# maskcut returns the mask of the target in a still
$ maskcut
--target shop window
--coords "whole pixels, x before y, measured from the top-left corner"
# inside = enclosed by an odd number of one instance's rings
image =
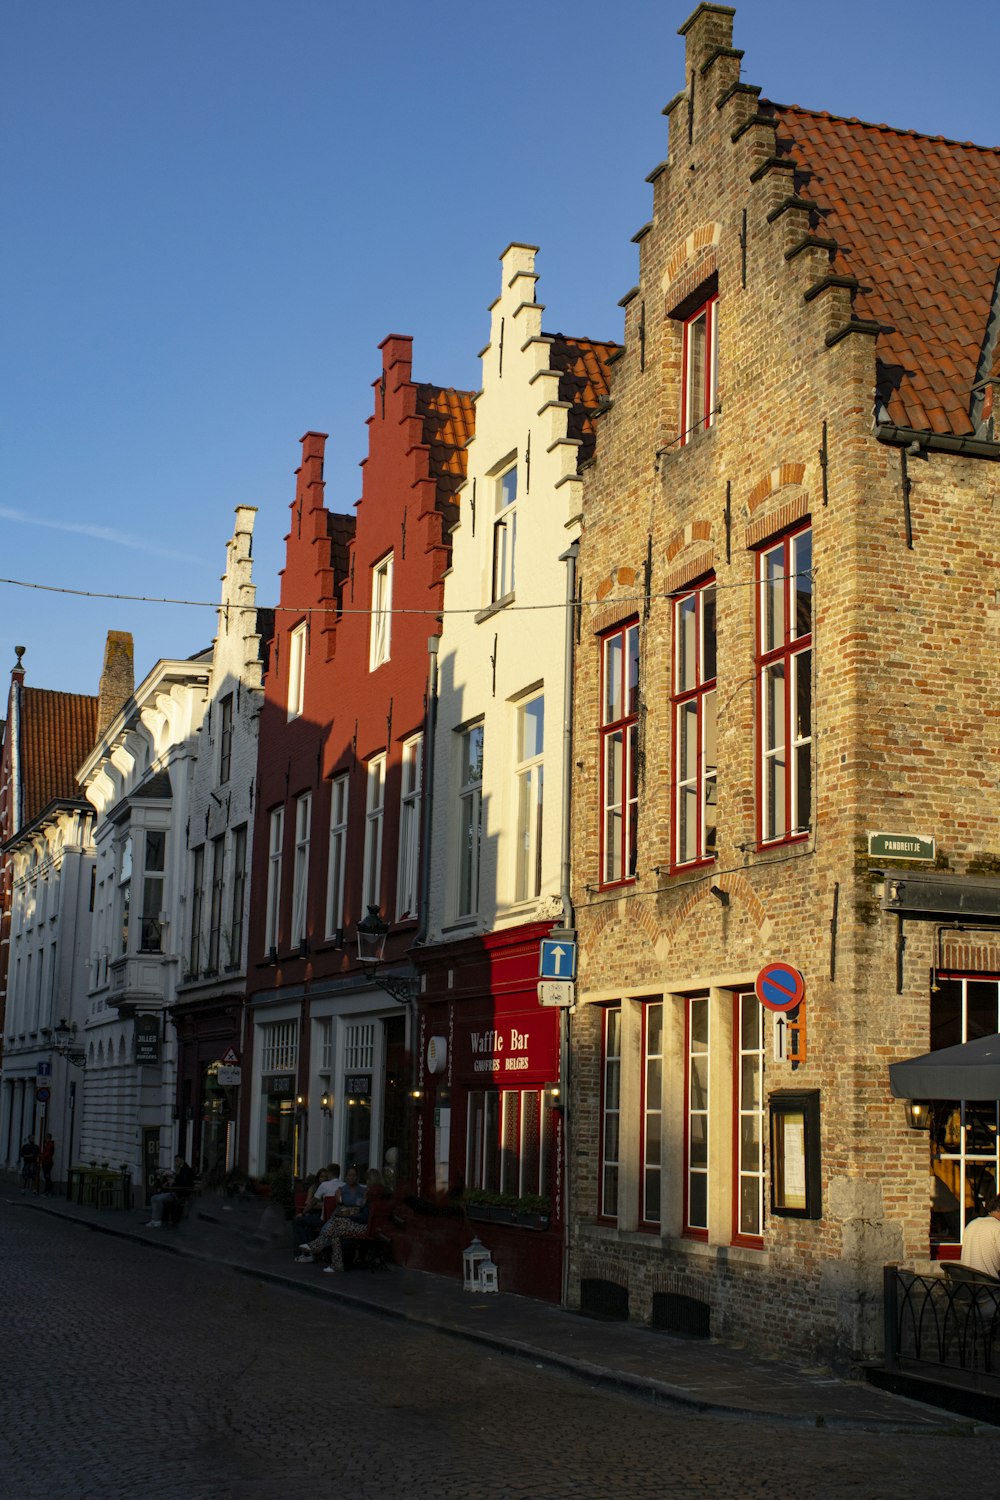
[[[307,922],[312,796],[310,792],[297,797],[295,804],[295,839],[292,892],[292,915],[290,943],[293,949],[298,947],[305,941],[307,934]]]
[[[331,938],[344,929],[344,901],[347,843],[349,778],[346,773],[334,778],[331,788],[331,803],[328,869],[326,936]]]
[[[517,808],[514,897],[517,902],[537,898],[541,891],[544,770],[543,761],[544,729],[544,697],[540,694],[516,707],[516,764],[515,769]]]
[[[496,515],[493,532],[492,599],[497,602],[513,592],[515,587],[515,568],[518,484],[518,470],[515,464],[498,478],[496,493]]]
[[[697,1238],[707,1238],[708,1220],[709,1131],[709,999],[703,996],[688,998],[686,1008],[685,1127],[685,1169],[684,1224],[685,1232]]]
[[[681,865],[712,859],[716,851],[717,754],[716,745],[716,590],[713,578],[674,602],[673,719],[674,788],[674,864]]]
[[[367,767],[366,820],[363,873],[363,902],[366,907],[372,906],[379,907],[381,900],[381,864],[384,815],[385,771],[386,758],[384,753],[370,759]]]
[[[683,322],[681,444],[686,444],[698,433],[712,426],[717,412],[717,319],[718,297],[715,293]]]
[[[1000,1182],[1000,1120],[997,1101],[943,1100],[931,1102],[930,1150],[932,1179],[931,1228],[932,1251],[949,1254],[945,1247],[960,1245],[966,1223],[985,1212],[985,1202]],[[931,1050],[936,1050],[1000,1032],[1000,981],[995,977],[938,977],[931,995]]]
[[[372,569],[370,644],[369,670],[374,670],[390,659],[393,564],[391,553]]]
[[[522,1090],[477,1090],[469,1093],[466,1157],[466,1184],[471,1188],[523,1197],[527,1195],[548,1195],[550,1188],[549,1162],[552,1142],[552,1111],[545,1090],[526,1089]]]
[[[403,743],[402,751],[398,879],[397,884],[397,919],[417,915],[418,903],[422,758],[422,736],[418,735]]]
[[[663,1006],[660,1001],[646,1005],[643,1012],[643,1079],[641,1151],[642,1171],[642,1194],[641,1219],[644,1224],[659,1225],[661,1218],[661,1172],[663,1053]]]
[[[764,1184],[764,1028],[765,1012],[753,992],[734,995],[735,1075],[735,1157],[737,1165],[734,1224],[734,1239],[759,1242],[763,1236],[765,1207]]]
[[[479,905],[479,876],[482,830],[482,796],[484,733],[483,724],[479,723],[459,734],[460,761],[459,779],[459,854],[457,916],[475,915]]]
[[[600,1199],[598,1209],[599,1217],[614,1219],[618,1217],[619,1181],[620,1098],[622,1055],[622,1009],[617,1006],[606,1009],[603,1016],[604,1031],[602,1056],[601,1139]]]
[[[277,807],[271,811],[269,818],[269,840],[265,948],[269,953],[276,950],[279,941],[283,846],[284,807]]]
[[[601,800],[601,883],[607,885],[634,880],[637,866],[638,746],[639,635],[637,623],[624,626],[602,639]]]
[[[808,528],[787,536],[759,553],[757,571],[757,665],[760,737],[758,804],[761,842],[770,843],[808,835],[812,818],[812,561],[811,532]]]
[[[288,721],[302,715],[304,709],[304,694],[307,639],[307,622],[302,622],[289,632],[289,670],[287,712]]]

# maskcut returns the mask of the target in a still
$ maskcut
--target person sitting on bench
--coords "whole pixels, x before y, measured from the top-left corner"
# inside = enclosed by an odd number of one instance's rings
[[[303,1245],[296,1262],[308,1263],[329,1249],[331,1263],[323,1269],[326,1273],[335,1274],[344,1270],[341,1238],[364,1236],[367,1232],[368,1217],[367,1188],[359,1184],[357,1169],[353,1166],[348,1168],[346,1182],[336,1193],[334,1210],[319,1235],[313,1240]]]
[[[165,1221],[176,1222],[196,1182],[194,1171],[179,1154],[175,1157],[173,1173],[166,1173],[157,1185],[162,1188],[151,1197],[150,1204],[153,1216],[145,1227],[163,1227]]]

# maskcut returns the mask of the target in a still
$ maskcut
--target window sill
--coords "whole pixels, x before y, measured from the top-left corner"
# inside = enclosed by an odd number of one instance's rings
[[[772,851],[785,849],[790,846],[806,843],[812,837],[813,831],[810,827],[766,841],[762,840],[758,842],[756,852],[760,854],[766,854]]]
[[[515,600],[515,591],[510,591],[499,599],[493,602],[474,616],[474,622],[478,624],[486,621],[503,609],[513,604]]]
[[[451,933],[467,930],[474,930],[478,927],[479,919],[478,914],[472,914],[457,919],[451,923],[442,926],[441,929],[442,934]]]
[[[637,875],[623,880],[599,884],[599,885],[593,888],[597,892],[603,894],[611,891],[622,890],[635,886],[637,882]]]

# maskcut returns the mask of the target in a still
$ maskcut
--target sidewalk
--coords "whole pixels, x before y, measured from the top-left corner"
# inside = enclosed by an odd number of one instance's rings
[[[290,1229],[280,1210],[264,1202],[203,1198],[179,1227],[156,1230],[146,1227],[146,1210],[123,1211],[80,1206],[59,1197],[22,1196],[8,1181],[1,1189],[7,1211],[38,1211],[175,1254],[227,1266],[236,1272],[379,1315],[398,1318],[559,1369],[587,1381],[695,1412],[839,1429],[918,1433],[972,1427],[972,1421],[815,1370],[758,1358],[714,1342],[681,1339],[634,1324],[598,1321],[514,1294],[478,1295],[463,1292],[460,1280],[397,1267],[379,1272],[356,1271],[335,1277],[323,1275],[318,1266],[293,1263]]]

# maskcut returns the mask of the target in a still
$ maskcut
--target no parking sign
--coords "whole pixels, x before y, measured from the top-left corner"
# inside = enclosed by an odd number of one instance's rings
[[[782,962],[775,962],[767,965],[760,971],[755,982],[755,992],[761,1004],[770,1010],[777,1012],[792,1011],[805,997],[805,982],[801,973],[789,964]]]

